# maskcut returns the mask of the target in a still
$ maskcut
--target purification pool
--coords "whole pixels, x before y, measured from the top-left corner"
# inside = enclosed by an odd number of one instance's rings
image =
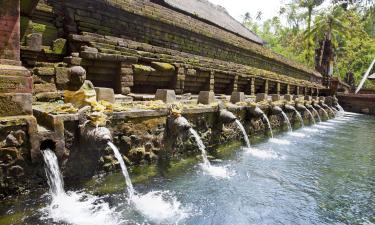
[[[259,143],[252,143],[251,148],[239,148],[224,157],[210,160],[212,165],[226,172],[220,176],[212,176],[198,163],[191,164],[178,173],[166,177],[156,176],[143,183],[135,183],[134,188],[138,194],[130,201],[125,187],[122,182],[121,191],[100,195],[92,195],[90,188],[81,188],[69,189],[63,196],[52,198],[48,193],[35,193],[0,205],[0,224],[135,224],[237,225],[258,224],[375,224],[375,117],[349,113],[345,113],[333,119],[287,133],[277,135],[272,139]],[[120,172],[117,176],[123,179]]]

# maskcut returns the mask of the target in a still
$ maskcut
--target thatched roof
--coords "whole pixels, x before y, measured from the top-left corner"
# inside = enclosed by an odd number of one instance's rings
[[[247,39],[258,44],[264,45],[264,41],[254,33],[232,17],[222,6],[215,5],[211,3],[207,0],[155,0],[153,1],[166,6],[191,15],[210,23],[216,26],[218,26]]]

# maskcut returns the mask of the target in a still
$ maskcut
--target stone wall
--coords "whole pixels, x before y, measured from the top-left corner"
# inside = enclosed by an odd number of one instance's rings
[[[337,97],[339,101],[339,103],[344,109],[345,110],[351,112],[367,114],[375,115],[375,94],[338,94]]]
[[[203,22],[198,19],[151,2],[147,0],[127,1],[71,1],[62,1],[46,0],[39,3],[32,17],[22,17],[24,34],[23,42],[25,53],[30,49],[26,40],[34,33],[42,33],[42,47],[44,54],[59,53],[57,45],[54,40],[61,38],[67,39],[69,34],[87,32],[118,37],[165,48],[229,62],[246,65],[256,68],[304,80],[320,82],[320,74],[301,65],[287,60],[263,47],[239,36]],[[51,61],[51,57],[43,57],[38,55],[42,59]],[[28,57],[24,59],[31,61]]]

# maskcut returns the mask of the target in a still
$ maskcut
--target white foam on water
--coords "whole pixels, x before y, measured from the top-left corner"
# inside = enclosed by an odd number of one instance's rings
[[[75,225],[100,225],[104,224],[113,225],[121,223],[113,209],[110,208],[108,204],[99,198],[88,194],[83,192],[75,192],[71,191],[63,194],[52,196],[52,200],[50,204],[40,210],[43,215],[41,220],[52,219],[54,223],[62,222]]]
[[[304,127],[306,128],[303,128],[304,131],[313,132],[319,132],[319,130],[314,128]],[[315,126],[315,125],[314,124],[314,126]]]
[[[50,187],[49,195],[51,198],[51,203],[41,209],[42,215],[41,219],[44,220],[50,219],[54,222],[61,223],[61,222],[76,225],[85,225],[118,224],[120,221],[115,218],[118,218],[108,204],[101,199],[83,192],[73,192],[75,191],[65,192],[63,179],[61,174],[56,155],[53,151],[46,149],[41,152],[43,156],[46,165],[45,168],[46,175],[48,179],[48,183]]]
[[[268,140],[270,141],[269,142],[282,145],[290,145],[291,142],[289,140],[285,140],[276,138],[272,138]]]
[[[298,132],[291,132],[293,133],[289,133],[289,135],[296,137],[306,137],[306,134]]]
[[[254,148],[253,147],[251,148],[246,149],[245,153],[250,154],[255,157],[265,160],[266,159],[282,159],[286,158],[277,153],[271,150],[265,150]]]
[[[314,125],[318,128],[323,129],[334,129],[334,127],[323,125],[322,125],[318,124],[320,125]],[[330,125],[329,123],[328,125]]]
[[[173,194],[168,191],[151,191],[144,195],[138,194],[134,195],[131,200],[135,208],[144,216],[149,219],[153,222],[159,224],[179,224],[183,220],[191,216],[192,212],[191,208],[183,207],[182,205]]]
[[[232,176],[236,174],[234,173],[236,172],[229,170],[229,168],[222,166],[216,166],[209,164],[201,163],[200,166],[205,174],[209,175],[215,178],[216,179],[228,179]]]

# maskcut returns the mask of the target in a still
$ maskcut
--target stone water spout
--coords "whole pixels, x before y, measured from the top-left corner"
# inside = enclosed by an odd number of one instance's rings
[[[171,116],[169,117],[168,118],[168,128],[171,133],[175,135],[178,135],[187,133],[191,127],[191,125],[187,120],[185,117],[181,116],[175,117]]]
[[[219,118],[221,123],[226,124],[232,123],[236,121],[237,117],[231,112],[226,109],[220,109],[219,112]]]
[[[276,106],[272,106],[272,109],[271,109],[274,114],[278,114],[278,115],[283,113],[283,109],[282,111],[281,107],[274,105]]]
[[[287,104],[284,106],[285,111],[291,113],[291,112],[295,112],[296,110],[296,108],[294,106]]]
[[[313,107],[318,110],[322,110],[327,118],[329,119],[329,116],[325,109],[316,102],[314,101],[312,104]]]
[[[263,117],[264,113],[258,106],[254,106],[256,107],[251,107],[249,111],[251,114],[252,115],[258,118],[259,118]]]
[[[299,103],[298,104],[297,102],[295,107],[298,111],[303,112],[307,111],[307,108],[303,105]]]
[[[181,109],[176,105],[174,104],[170,106],[169,110],[169,114],[167,118],[167,125],[168,135],[166,136],[174,136],[185,135],[189,133],[189,129],[191,128],[191,124],[188,122],[186,118],[181,115]]]

